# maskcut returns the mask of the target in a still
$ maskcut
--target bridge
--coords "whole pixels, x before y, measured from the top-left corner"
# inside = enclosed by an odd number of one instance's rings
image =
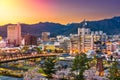
[[[50,57],[60,55],[55,53],[51,53],[39,54],[33,53],[27,54],[23,53],[25,54],[21,53],[23,54],[19,53],[21,54],[15,54],[3,55],[1,56],[0,54],[0,63],[4,63],[14,61],[22,60],[34,58],[45,57]]]

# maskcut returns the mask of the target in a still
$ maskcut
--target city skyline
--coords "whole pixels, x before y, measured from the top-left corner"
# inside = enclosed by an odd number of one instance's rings
[[[120,0],[0,0],[0,80],[120,80],[120,9]]]
[[[119,7],[120,9],[119,3],[120,1],[118,0],[110,0],[108,3],[108,0],[99,0],[101,1],[95,0],[68,0],[70,1],[64,0],[0,0],[0,25],[2,25],[10,23],[15,23],[19,22],[21,23],[34,24],[40,22],[53,22],[57,23],[66,24],[74,22],[80,22],[84,19],[91,20],[98,20],[106,18],[109,18],[115,16],[120,16],[119,13],[120,15]]]

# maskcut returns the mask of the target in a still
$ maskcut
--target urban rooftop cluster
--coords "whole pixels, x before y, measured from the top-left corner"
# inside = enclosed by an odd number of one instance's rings
[[[19,77],[21,76],[26,80],[42,80],[40,79],[49,80],[47,79],[56,80],[120,80],[120,67],[119,69],[120,63],[120,36],[118,35],[107,35],[105,32],[101,31],[92,31],[88,28],[86,28],[87,24],[85,21],[82,28],[78,28],[78,33],[76,34],[71,34],[68,36],[62,35],[58,35],[55,37],[50,37],[50,32],[42,32],[41,37],[37,37],[32,35],[32,34],[21,35],[21,28],[22,28],[20,24],[9,25],[7,28],[7,38],[2,38],[2,35],[0,38],[0,61],[1,65],[0,66],[4,66],[5,68],[11,65],[15,64],[14,67],[17,66],[17,68],[22,68],[18,66],[22,65],[23,69],[26,65],[28,70],[24,72],[22,71],[16,71],[14,72],[18,72]],[[9,70],[0,69],[1,70],[0,74],[11,74]],[[28,68],[31,66],[35,68],[31,68],[33,69]],[[17,61],[13,64],[12,61]],[[25,60],[26,61],[21,61],[21,60]],[[3,64],[6,63],[8,64]]]

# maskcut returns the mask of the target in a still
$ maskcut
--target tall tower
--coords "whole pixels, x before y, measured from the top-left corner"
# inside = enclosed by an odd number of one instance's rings
[[[86,50],[87,47],[88,49],[88,43],[91,43],[90,40],[91,42],[90,38],[91,39],[90,33],[90,29],[86,28],[85,28],[87,24],[85,20],[84,20],[82,28],[78,28],[78,51],[81,52],[85,52]],[[88,41],[89,41],[90,42],[88,42]]]
[[[21,25],[19,24],[12,24],[14,25],[9,25],[7,28],[7,36],[8,44],[12,45],[17,46],[21,44]]]

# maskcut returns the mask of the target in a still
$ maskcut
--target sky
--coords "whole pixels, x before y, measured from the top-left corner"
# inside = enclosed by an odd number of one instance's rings
[[[98,20],[106,18],[110,18],[114,16],[120,16],[120,0],[0,0],[0,25],[2,25],[10,23],[21,23],[34,24],[40,22],[53,22],[57,23],[66,24],[76,22],[80,22],[84,20],[84,19],[89,20]]]

